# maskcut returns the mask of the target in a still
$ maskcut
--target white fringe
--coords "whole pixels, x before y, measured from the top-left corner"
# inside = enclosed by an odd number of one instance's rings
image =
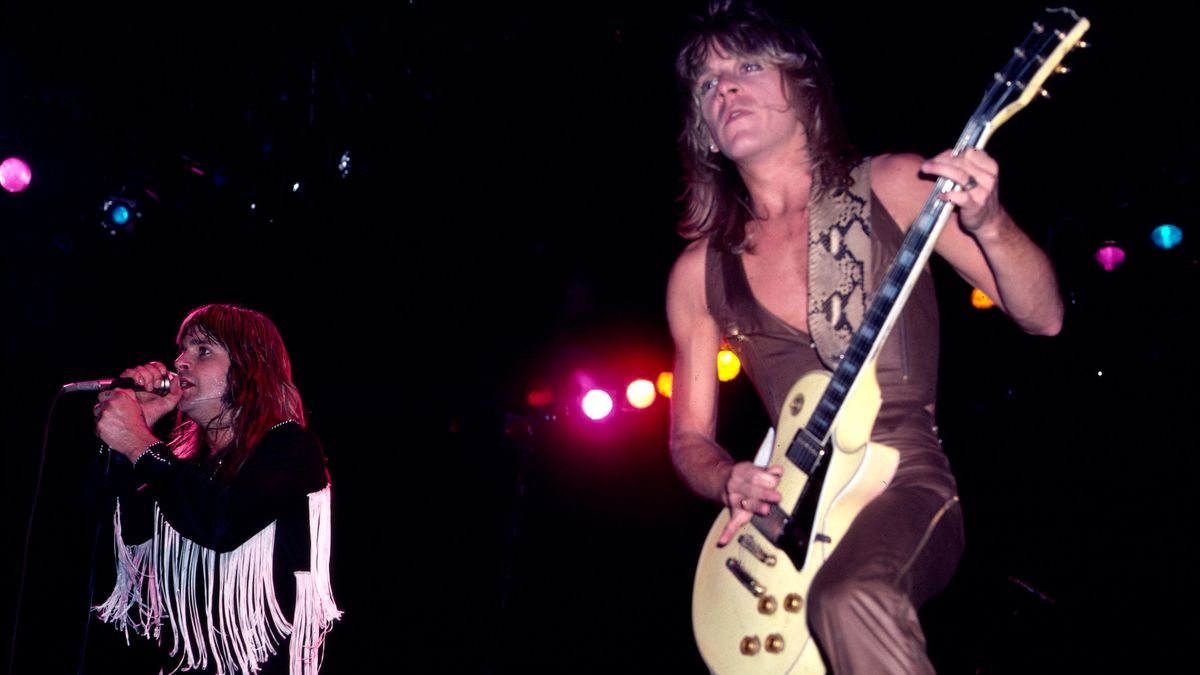
[[[331,488],[327,485],[323,490],[309,495],[310,553],[310,572],[295,572],[297,589],[292,638],[290,645],[290,675],[316,675],[320,668],[325,637],[332,626],[332,622],[341,618],[342,613],[337,607],[332,594],[329,575],[331,498]]]
[[[162,609],[157,584],[154,579],[153,542],[149,541],[135,546],[125,546],[122,537],[119,499],[114,516],[114,544],[116,560],[116,582],[113,592],[104,603],[94,608],[102,621],[112,623],[116,628],[124,633],[128,644],[130,628],[137,634],[156,639],[160,637]],[[136,614],[130,614],[136,608]]]
[[[114,518],[117,577],[113,593],[96,609],[101,620],[124,632],[128,643],[130,629],[144,637],[160,640],[162,619],[165,614],[174,628],[170,656],[181,656],[176,670],[207,669],[210,657],[218,674],[258,672],[260,664],[276,653],[279,643],[296,629],[290,647],[290,668],[292,675],[315,675],[319,671],[324,640],[333,622],[341,617],[332,595],[329,578],[331,492],[329,486],[309,496],[310,572],[296,572],[297,588],[293,623],[288,623],[277,601],[273,581],[274,522],[233,551],[219,555],[181,536],[167,522],[156,505],[154,537],[148,542],[130,547],[123,542],[119,500]],[[219,584],[220,607],[214,608],[216,588]]]
[[[151,541],[153,564],[156,574],[152,579],[158,587],[155,591],[163,597],[162,612],[155,618],[160,621],[164,612],[173,626],[171,656],[182,653],[181,663],[187,669],[207,667],[208,655],[203,638],[204,623],[194,594],[199,580],[211,580],[214,575],[214,553],[183,537],[167,523],[156,505],[155,512],[155,532]],[[212,606],[211,583],[205,583],[206,610]]]
[[[221,605],[216,611],[216,627],[213,621],[208,622],[209,642],[215,652],[218,675],[222,672],[221,664],[237,664],[236,672],[256,672],[259,665],[276,652],[275,647],[291,630],[278,605],[273,586],[273,569],[272,565],[275,528],[274,522],[234,551],[220,554],[220,591]],[[210,583],[206,610],[209,617],[215,616],[211,604],[212,585]]]

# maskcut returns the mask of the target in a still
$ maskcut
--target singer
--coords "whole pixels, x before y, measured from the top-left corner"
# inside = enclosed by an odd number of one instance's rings
[[[158,645],[164,671],[292,673],[308,675],[318,673],[325,635],[340,615],[329,582],[330,534],[330,485],[322,446],[306,425],[300,394],[292,380],[289,357],[276,327],[263,313],[231,305],[213,304],[197,308],[184,319],[176,338],[179,351],[172,375],[163,363],[151,362],[122,372],[142,389],[101,390],[94,411],[97,435],[114,451],[115,470],[130,478],[119,491],[115,516],[117,579],[113,593],[96,609],[99,618],[127,634],[133,631]],[[174,410],[177,423],[166,441],[153,433],[154,424]],[[166,394],[154,390],[169,381]]]

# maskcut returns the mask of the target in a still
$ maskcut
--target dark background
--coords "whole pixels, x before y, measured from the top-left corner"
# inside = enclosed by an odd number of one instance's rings
[[[24,156],[35,175],[25,193],[0,193],[6,467],[0,593],[4,663],[19,619],[13,672],[118,672],[125,641],[106,625],[85,630],[86,607],[106,595],[112,572],[108,506],[102,502],[86,394],[54,399],[61,382],[113,376],[133,363],[174,358],[173,331],[188,309],[207,302],[238,302],[267,312],[287,339],[312,426],[325,442],[335,485],[334,585],[345,618],[330,635],[324,672],[703,672],[689,632],[690,581],[699,545],[717,509],[686,494],[666,457],[666,403],[587,426],[568,407],[585,373],[608,385],[671,367],[663,304],[666,274],[682,243],[677,237],[679,101],[671,67],[686,16],[704,3],[498,4],[414,1],[383,8],[363,4],[149,7],[118,3],[81,9],[11,6],[0,51],[0,154]],[[1055,261],[1069,309],[1063,334],[1050,340],[1023,336],[997,313],[970,310],[967,287],[935,260],[944,329],[939,419],[967,513],[968,551],[952,587],[922,610],[932,655],[941,673],[1064,672],[1122,667],[1151,672],[1188,657],[1196,625],[1190,576],[1195,442],[1184,433],[1185,415],[1195,414],[1191,326],[1196,294],[1193,95],[1197,63],[1188,16],[1168,4],[1082,5],[1094,48],[1068,57],[1073,73],[1050,81],[1051,101],[1035,103],[999,131],[988,148],[1001,161],[1005,204]],[[901,3],[882,9],[784,6],[826,51],[849,130],[863,152],[908,151],[931,155],[952,144],[986,86],[1042,7],[1016,1],[986,10]],[[743,377],[722,389],[722,439],[748,454],[767,422]],[[124,190],[143,212],[132,231],[110,234],[100,227],[102,201]],[[1089,255],[1106,238],[1124,243],[1130,258],[1120,270],[1103,274]],[[1184,245],[1166,253],[1149,245],[1149,229],[1164,221],[1184,228]],[[524,395],[535,384],[556,391],[550,414],[529,410]],[[340,174],[335,163],[348,150],[351,169]]]

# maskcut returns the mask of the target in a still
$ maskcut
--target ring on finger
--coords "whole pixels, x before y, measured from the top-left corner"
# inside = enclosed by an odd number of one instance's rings
[[[962,189],[965,191],[969,191],[975,188],[978,184],[977,180],[973,175],[969,175],[967,181],[963,184]]]

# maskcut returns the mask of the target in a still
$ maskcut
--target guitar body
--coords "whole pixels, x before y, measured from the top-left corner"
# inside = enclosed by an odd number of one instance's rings
[[[728,545],[719,548],[715,543],[731,518],[728,509],[723,510],[714,523],[703,546],[694,581],[692,613],[694,634],[703,659],[715,674],[824,674],[824,663],[807,627],[806,615],[809,586],[824,560],[830,555],[859,512],[889,484],[898,463],[898,452],[890,447],[867,442],[881,399],[872,367],[842,409],[846,433],[834,433],[822,483],[812,485],[820,490],[806,554],[795,562],[784,549],[776,546],[752,524],[745,525]],[[785,466],[777,489],[783,496],[780,507],[791,514],[810,483],[809,475],[789,462],[786,454],[791,439],[806,425],[830,380],[830,373],[816,370],[802,377],[791,389],[780,416],[770,464]],[[727,564],[731,558],[763,591],[757,595]],[[742,544],[743,537],[750,537],[751,547]]]

